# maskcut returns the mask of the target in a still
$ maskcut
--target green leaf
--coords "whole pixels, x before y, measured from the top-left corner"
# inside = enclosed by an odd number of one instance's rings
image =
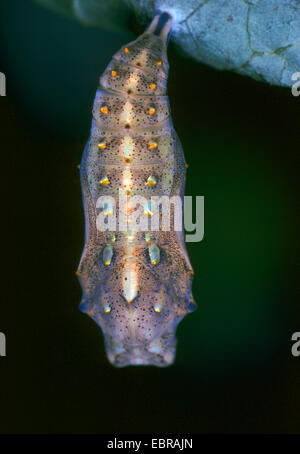
[[[167,11],[173,16],[173,27],[172,38],[188,55],[201,62],[220,70],[231,70],[271,84],[286,86],[290,86],[294,83],[291,78],[293,73],[298,72],[300,67],[300,9],[298,0],[144,0],[36,0],[41,4],[74,17],[82,23],[87,25],[96,26],[117,31],[128,30],[130,26],[130,16],[134,13],[139,23],[144,26],[148,23],[157,11]]]

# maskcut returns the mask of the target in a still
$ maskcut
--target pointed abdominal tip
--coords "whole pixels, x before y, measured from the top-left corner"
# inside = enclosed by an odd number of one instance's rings
[[[169,40],[171,32],[172,17],[169,13],[165,12],[158,12],[153,19],[151,23],[146,31],[146,33],[151,33],[162,38],[166,43],[167,44]]]

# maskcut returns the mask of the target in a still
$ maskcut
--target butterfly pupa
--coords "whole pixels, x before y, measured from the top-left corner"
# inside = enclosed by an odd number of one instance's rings
[[[80,307],[102,328],[108,360],[115,366],[142,365],[168,366],[174,361],[176,345],[175,331],[178,324],[185,315],[195,309],[191,288],[193,274],[184,243],[183,233],[172,228],[168,231],[156,230],[131,231],[129,224],[125,230],[118,229],[118,196],[121,188],[127,196],[143,196],[147,201],[143,209],[145,218],[155,217],[159,208],[148,202],[152,196],[176,196],[183,199],[186,169],[181,145],[173,126],[168,99],[166,92],[168,71],[167,46],[171,28],[171,18],[168,13],[157,14],[143,34],[134,41],[122,47],[114,56],[101,77],[94,103],[91,133],[84,151],[80,169],[86,224],[85,243],[77,274],[84,293]],[[106,214],[110,227],[109,231],[97,228],[99,216]]]

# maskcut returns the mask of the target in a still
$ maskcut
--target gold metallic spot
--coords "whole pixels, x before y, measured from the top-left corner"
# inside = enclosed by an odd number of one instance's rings
[[[189,164],[187,163],[185,163],[185,167],[188,168],[189,166]]]
[[[112,70],[111,72],[111,76],[114,77],[116,77],[117,73],[116,71]]]
[[[151,242],[151,241],[153,238],[151,234],[147,233],[146,235],[145,233],[145,240],[147,243]]]
[[[153,83],[152,82],[149,86],[151,90],[155,90],[156,86],[157,85]]]
[[[125,53],[128,53],[129,51],[127,47],[125,47],[124,50]]]
[[[105,306],[104,304],[104,311],[106,314],[111,312],[111,310],[110,306],[106,304]]]
[[[104,210],[104,214],[105,216],[109,216],[113,214],[113,206],[111,200],[106,200],[104,203],[104,207],[103,205]]]
[[[155,112],[156,111],[154,107],[150,107],[148,110],[148,114],[151,115],[153,115]]]
[[[154,306],[154,311],[158,313],[160,313],[162,309],[161,305],[158,303],[157,302]]]
[[[154,186],[156,185],[156,181],[155,177],[151,176],[149,176],[145,184],[146,185],[150,186]]]
[[[127,196],[131,195],[131,191],[132,190],[128,189],[127,188],[126,193]]]
[[[105,142],[101,142],[98,144],[98,148],[104,150],[106,147],[106,143]]]
[[[113,234],[111,234],[108,236],[108,240],[112,243],[114,243],[116,240],[116,236]]]
[[[131,160],[130,157],[126,157],[124,160],[125,163],[128,164],[132,161]]]
[[[162,61],[159,61],[156,63],[158,67],[161,67],[162,65]]]
[[[111,263],[112,258],[113,254],[113,248],[109,245],[108,245],[104,248],[103,253],[103,263],[107,266],[109,266]]]
[[[106,186],[110,184],[110,181],[108,177],[106,176],[102,178],[99,182],[99,184],[104,185],[102,186]]]
[[[159,248],[155,243],[148,248],[149,255],[151,262],[152,265],[156,265],[159,263],[160,259],[160,250]]]
[[[104,114],[104,115],[108,114],[108,107],[107,106],[103,106],[100,110],[102,111],[100,112]]]
[[[144,214],[148,216],[152,216],[153,214],[153,207],[151,201],[148,201],[145,206],[144,209]]]
[[[157,148],[158,144],[156,142],[152,141],[150,141],[149,144],[149,149],[151,150]]]

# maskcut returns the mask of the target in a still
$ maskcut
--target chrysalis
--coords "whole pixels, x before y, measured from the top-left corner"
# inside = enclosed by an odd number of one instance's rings
[[[144,365],[167,366],[174,361],[176,343],[175,332],[178,324],[185,314],[195,309],[191,288],[193,272],[186,251],[182,231],[177,231],[172,224],[169,230],[163,230],[160,223],[157,230],[150,229],[148,221],[156,216],[160,218],[161,204],[152,203],[152,196],[169,196],[183,200],[186,170],[181,145],[173,127],[166,90],[168,67],[166,51],[172,18],[165,12],[156,16],[146,31],[136,40],[123,47],[114,56],[101,77],[94,104],[91,134],[83,155],[80,170],[86,221],[86,235],[84,249],[77,273],[83,290],[83,296],[80,309],[88,314],[103,330],[107,355],[112,364],[119,367],[130,365]],[[128,204],[128,198],[141,195],[145,201],[140,215],[142,230],[132,230],[129,219],[132,209]],[[120,189],[127,198],[125,211],[121,208]],[[120,230],[121,216],[125,216],[126,228]],[[102,219],[107,229],[99,228]],[[175,216],[172,210],[171,219]]]

